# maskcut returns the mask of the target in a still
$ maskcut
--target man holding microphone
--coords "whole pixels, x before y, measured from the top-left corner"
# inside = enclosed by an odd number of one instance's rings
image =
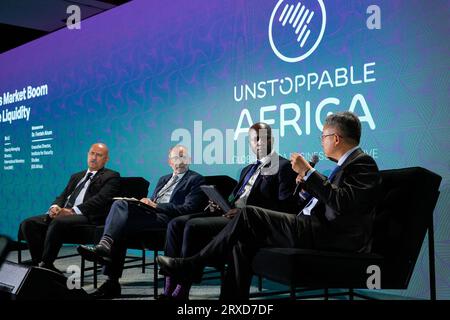
[[[370,244],[374,214],[380,180],[378,168],[374,160],[362,151],[359,145],[361,134],[361,124],[357,116],[349,111],[329,115],[326,119],[321,137],[321,141],[325,156],[338,164],[329,177],[324,176],[316,170],[298,153],[293,153],[290,160],[293,170],[299,175],[303,189],[311,195],[300,212],[285,213],[252,206],[231,210],[224,215],[231,220],[222,231],[197,254],[187,258],[170,258],[162,255],[157,258],[162,274],[185,281],[190,278],[206,265],[231,257],[234,277],[227,277],[222,288],[221,298],[232,300],[240,299],[244,300],[248,299],[252,275],[251,261],[260,247],[308,248],[334,251],[363,252],[370,250]]]

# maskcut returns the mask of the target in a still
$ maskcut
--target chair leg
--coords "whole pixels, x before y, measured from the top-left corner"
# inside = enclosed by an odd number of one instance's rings
[[[94,288],[97,289],[97,284],[98,286],[97,279],[97,261],[94,261],[93,264],[93,276]]]
[[[263,279],[262,281],[262,276],[259,275],[258,278],[258,291],[261,292],[262,290],[262,283]]]
[[[146,260],[145,253],[145,249],[142,249],[142,273],[145,273],[145,268]]]
[[[429,266],[429,270],[430,292],[430,300],[435,301],[436,299],[436,291],[435,270],[435,264],[434,231],[434,226],[433,217],[431,214],[430,222],[428,230],[428,244]]]
[[[85,268],[85,261],[84,257],[81,256],[81,275],[80,284],[82,288],[84,285]]]
[[[22,263],[22,251],[20,245],[21,244],[19,241],[18,247],[19,245],[18,252],[18,262],[19,264]]]
[[[156,259],[158,255],[158,251],[154,249],[153,253],[154,259],[153,263],[154,263],[153,277],[153,281],[154,285],[153,284],[154,294],[154,299],[157,299],[158,297],[158,265]]]
[[[349,300],[354,300],[354,293],[353,288],[350,288],[349,291]]]
[[[290,298],[291,300],[295,300],[296,298],[296,292],[295,287],[294,285],[290,285]]]

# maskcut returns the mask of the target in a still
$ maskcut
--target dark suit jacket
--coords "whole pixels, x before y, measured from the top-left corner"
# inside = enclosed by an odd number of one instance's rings
[[[206,183],[203,176],[192,170],[188,170],[183,177],[178,183],[172,193],[169,203],[159,203],[157,206],[157,211],[168,215],[168,216],[173,217],[199,211],[205,207],[207,199],[200,187],[202,185]],[[151,198],[154,199],[158,193],[173,175],[171,173],[160,178]]]
[[[249,196],[247,200],[247,205],[251,205],[273,210],[285,212],[299,212],[298,200],[293,195],[296,185],[295,181],[297,174],[292,169],[290,161],[278,155],[279,167],[275,174],[269,175],[264,175],[260,174],[256,180],[252,188]],[[241,171],[239,181],[232,193],[234,199],[247,173],[251,169],[252,165],[251,163]],[[268,168],[270,165],[266,165]]]
[[[95,174],[86,191],[83,203],[78,206],[79,210],[88,218],[91,223],[98,225],[104,224],[107,215],[110,209],[112,202],[112,198],[118,195],[120,188],[120,175],[118,172],[104,168],[102,168]],[[72,175],[64,191],[54,200],[53,204],[63,207],[67,199],[74,190],[79,181],[85,176],[87,170],[85,170]]]
[[[374,209],[378,196],[379,186],[381,179],[377,166],[374,160],[360,149],[356,149],[344,162],[341,169],[336,175],[332,184],[326,177],[315,171],[306,181],[304,187],[308,192],[319,200],[312,213],[321,223],[313,225],[313,235],[316,247],[337,250],[366,252],[370,249],[370,241],[374,216]]]

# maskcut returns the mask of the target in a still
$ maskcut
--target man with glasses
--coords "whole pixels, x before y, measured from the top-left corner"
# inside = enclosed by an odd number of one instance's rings
[[[252,275],[252,259],[259,248],[268,246],[294,248],[304,248],[353,252],[367,252],[370,248],[372,227],[380,180],[379,172],[375,161],[360,149],[361,124],[358,117],[349,111],[330,115],[326,118],[322,136],[322,145],[325,155],[337,165],[329,177],[324,176],[316,170],[298,153],[291,154],[291,166],[302,181],[302,188],[311,195],[301,212],[284,213],[253,206],[230,210],[225,216],[232,219],[217,236],[196,255],[184,259],[159,256],[157,260],[162,274],[185,281],[193,277],[201,268],[213,262],[231,258],[232,276],[227,276],[223,284],[221,297],[229,300],[248,299]]]
[[[184,146],[178,145],[170,149],[168,162],[173,172],[160,178],[151,198],[144,198],[139,201],[147,206],[143,206],[138,202],[129,202],[125,200],[116,200],[113,204],[106,220],[103,236],[99,243],[94,247],[82,245],[78,247],[78,251],[86,260],[99,262],[105,265],[104,274],[109,277],[104,284],[91,294],[94,298],[112,298],[120,296],[121,290],[119,279],[122,274],[126,251],[126,246],[124,242],[124,236],[151,228],[165,228],[172,218],[199,210],[205,206],[206,198],[200,188],[205,182],[201,175],[189,169],[190,159],[187,150]]]

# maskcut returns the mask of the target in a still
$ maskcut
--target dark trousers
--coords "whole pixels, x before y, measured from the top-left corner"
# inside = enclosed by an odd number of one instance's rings
[[[83,215],[76,215],[60,217],[46,220],[48,214],[44,214],[26,219],[20,224],[20,230],[24,238],[28,244],[33,263],[36,265],[41,261],[51,265],[56,259],[63,242],[64,238],[73,226],[90,224],[87,218]]]
[[[312,227],[320,222],[313,216],[298,216],[269,210],[257,207],[249,206],[241,210],[206,247],[204,247],[194,259],[201,265],[208,265],[228,261],[228,266],[224,283],[222,287],[221,298],[231,300],[240,299],[244,300],[249,298],[249,292],[252,275],[251,263],[254,256],[259,248],[272,246],[273,247],[314,248]]]
[[[103,273],[113,279],[119,279],[122,275],[127,248],[126,241],[127,236],[147,229],[158,228],[165,228],[170,220],[171,218],[165,214],[163,214],[156,212],[149,213],[140,207],[129,203],[123,200],[116,200],[113,204],[107,217],[105,225],[104,234],[110,236],[114,241],[111,252],[112,256],[112,261],[110,265],[106,265],[103,271]]]
[[[173,219],[169,224],[167,229],[165,251],[165,256],[176,257],[190,257],[199,253],[227,224],[230,220],[219,215],[211,213],[198,213],[194,214],[184,215]],[[204,270],[198,270],[199,272],[194,275],[192,280],[195,282],[200,282]],[[213,266],[220,267],[223,265],[219,264]]]
[[[185,215],[175,218],[168,224],[165,249],[165,255],[172,257],[189,257],[199,253],[201,249],[205,247],[226,225],[230,220],[221,216],[218,216],[214,214],[198,213],[194,214]]]

